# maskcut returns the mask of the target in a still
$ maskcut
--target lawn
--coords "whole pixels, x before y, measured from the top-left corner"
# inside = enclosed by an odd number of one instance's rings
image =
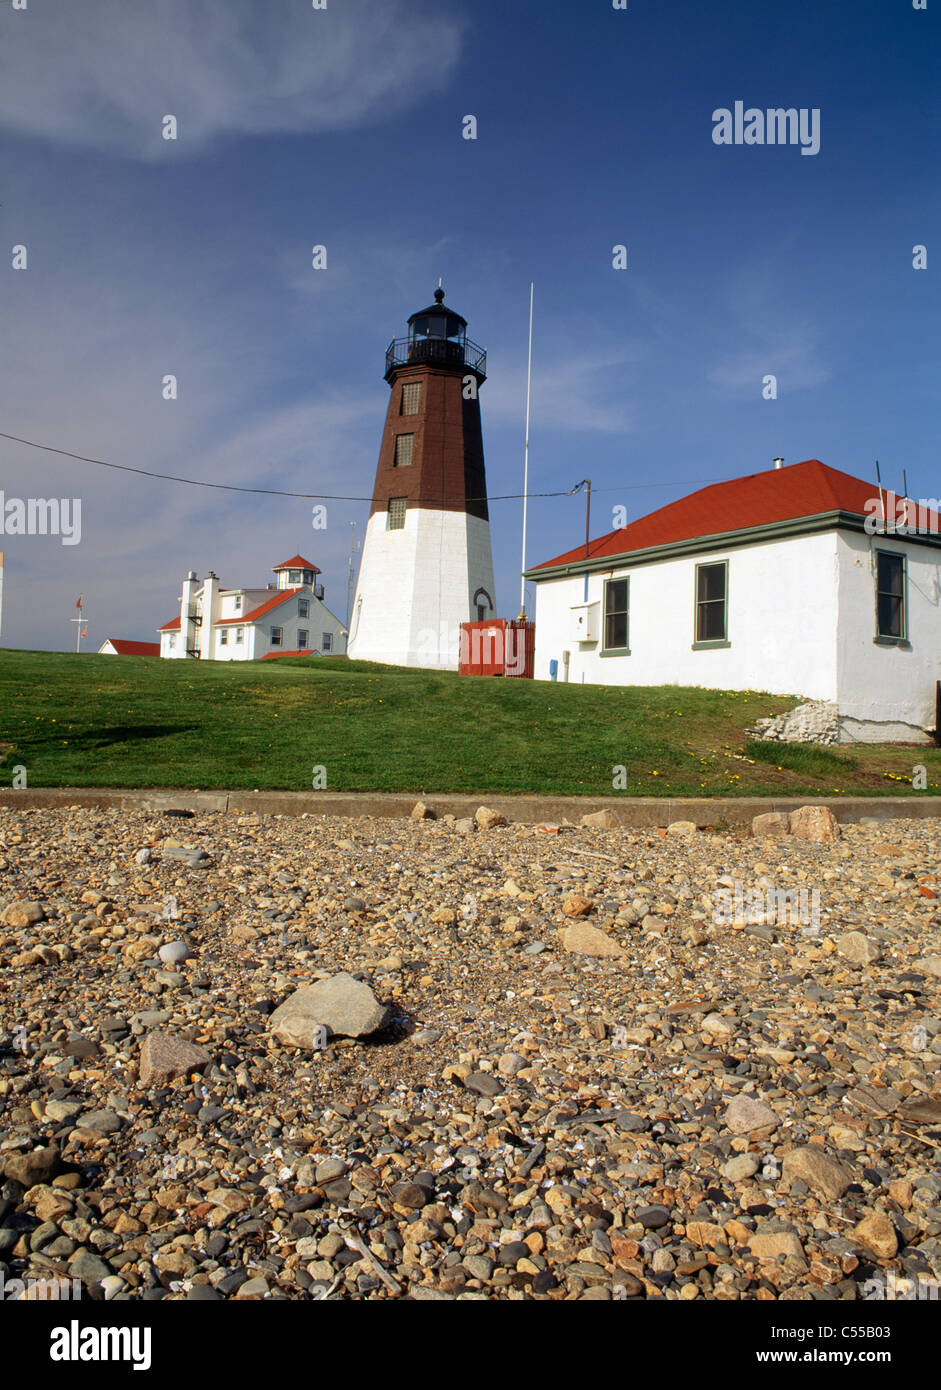
[[[263,663],[222,663],[4,650],[0,652],[0,785],[11,785],[15,765],[26,766],[28,786],[311,789],[315,766],[325,768],[327,790],[495,792],[613,795],[616,768],[623,767],[624,794],[664,796],[888,794],[909,791],[914,764],[927,766],[928,792],[941,791],[941,750],[893,745],[827,749],[749,742],[745,730],[756,718],[790,709],[799,698],[675,687],[609,687],[477,678],[329,658],[289,658]]]

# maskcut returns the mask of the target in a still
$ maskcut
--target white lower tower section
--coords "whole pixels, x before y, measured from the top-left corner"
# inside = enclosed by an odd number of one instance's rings
[[[368,522],[351,621],[348,651],[350,658],[426,668],[458,670],[461,623],[478,618],[474,597],[480,588],[490,597],[477,600],[485,605],[484,618],[496,617],[489,522],[459,511],[441,511],[412,506],[406,510],[403,529],[387,530],[387,513],[377,510]]]

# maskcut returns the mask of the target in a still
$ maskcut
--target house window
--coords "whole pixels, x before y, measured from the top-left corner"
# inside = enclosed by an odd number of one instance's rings
[[[299,569],[289,571],[289,583],[292,585],[299,585],[301,582],[301,570]]]
[[[219,642],[220,646],[224,646],[228,644],[228,629],[222,628],[219,633]]]
[[[727,561],[696,566],[696,605],[695,644],[726,644],[727,637]]]
[[[877,639],[903,641],[907,638],[906,587],[906,558],[903,554],[885,551],[877,551],[876,597],[877,601]]]
[[[629,587],[629,578],[610,580],[605,583],[604,650],[628,649]]]
[[[298,605],[298,617],[305,618],[309,617],[309,600],[305,599],[300,599]]]
[[[302,650],[308,648],[309,642],[309,631],[307,630],[299,629],[297,635],[297,649]]]
[[[242,596],[237,594],[234,598],[234,612],[240,612],[242,608]]]
[[[413,460],[413,452],[414,434],[398,434],[395,439],[394,466],[398,467],[411,465]]]
[[[333,634],[329,632],[324,632],[322,635],[322,644],[321,651],[326,652],[333,650]]]
[[[305,569],[303,572],[303,582],[306,586],[312,584],[314,576],[313,571]]]
[[[176,648],[176,633],[169,633],[169,640],[168,644],[170,649]]]
[[[270,645],[274,647],[282,645],[283,629],[279,626],[270,628]]]
[[[412,382],[403,384],[400,414],[407,416],[418,414],[421,394],[421,382]]]
[[[406,497],[401,497],[389,498],[387,516],[387,529],[404,529],[406,512]]]
[[[235,631],[235,639],[234,637],[235,644],[242,644],[244,640],[244,629],[242,626],[238,626]]]

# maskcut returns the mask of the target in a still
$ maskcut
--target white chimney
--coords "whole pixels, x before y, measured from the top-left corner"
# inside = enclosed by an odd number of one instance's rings
[[[180,602],[181,606],[180,611],[181,620],[180,627],[180,637],[182,650],[178,655],[185,657],[196,648],[195,627],[193,620],[195,613],[195,594],[198,583],[198,578],[195,571],[190,571],[183,582]]]
[[[203,583],[201,612],[202,610],[202,623],[199,633],[200,657],[205,660],[212,659],[212,641],[213,627],[219,616],[219,579],[211,569]]]
[[[773,459],[773,463],[775,470],[780,469],[784,466],[784,461],[783,457],[777,457]]]

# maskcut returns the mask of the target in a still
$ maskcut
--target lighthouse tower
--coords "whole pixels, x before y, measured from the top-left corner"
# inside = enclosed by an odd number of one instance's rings
[[[385,377],[391,389],[350,627],[349,656],[386,663],[457,670],[461,622],[496,617],[492,560],[478,391],[485,378],[486,353],[466,337],[466,319],[445,306],[440,281],[432,305],[410,316],[407,337],[394,339],[387,349]]]

